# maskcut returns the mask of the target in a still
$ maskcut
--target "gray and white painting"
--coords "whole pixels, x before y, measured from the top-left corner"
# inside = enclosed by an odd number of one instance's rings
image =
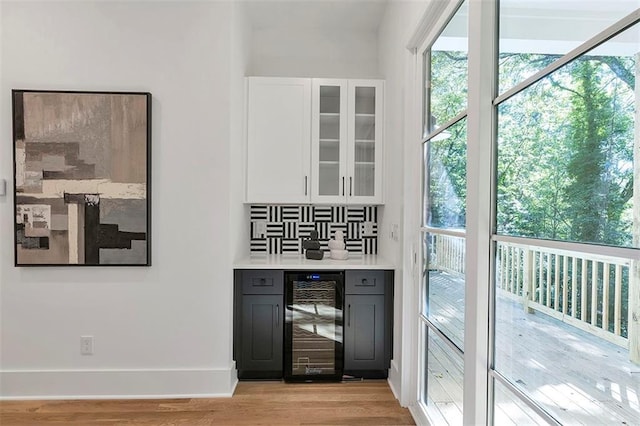
[[[147,192],[148,168],[150,93],[46,92],[13,90],[15,169],[15,209],[16,265],[149,265],[149,201]]]

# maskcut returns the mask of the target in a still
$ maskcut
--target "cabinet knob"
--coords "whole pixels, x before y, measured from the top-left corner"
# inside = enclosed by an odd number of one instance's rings
[[[263,287],[271,285],[273,285],[268,283],[266,278],[256,278],[252,280],[252,285],[255,287]]]

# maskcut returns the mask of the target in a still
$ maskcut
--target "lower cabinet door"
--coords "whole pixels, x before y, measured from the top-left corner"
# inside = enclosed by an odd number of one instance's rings
[[[241,363],[238,367],[241,375],[245,374],[254,378],[261,378],[260,371],[265,373],[263,378],[267,378],[282,375],[283,365],[283,295],[242,295],[242,335]]]
[[[347,373],[351,370],[383,370],[385,366],[385,310],[384,295],[346,295],[345,299],[344,342],[344,369]]]

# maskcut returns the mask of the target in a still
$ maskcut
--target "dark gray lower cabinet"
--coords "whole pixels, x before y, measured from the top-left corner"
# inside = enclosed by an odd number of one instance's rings
[[[284,306],[284,270],[236,270],[234,284],[234,342],[233,351],[239,379],[281,379],[283,374]],[[347,270],[345,276],[344,316],[343,321],[344,374],[364,378],[387,378],[392,351],[393,285],[393,271]]]
[[[242,339],[241,372],[255,376],[258,371],[267,378],[273,376],[278,377],[282,376],[283,362],[283,350],[282,295],[243,295],[242,302]]]
[[[345,312],[346,318],[344,334],[344,340],[345,370],[371,370],[384,368],[384,360],[381,356],[384,352],[384,295],[345,295]]]
[[[277,379],[283,377],[283,358],[284,314],[283,275],[282,271],[235,271],[234,343],[234,356],[239,379]]]
[[[393,273],[389,271],[346,271],[345,276],[346,289],[345,302],[344,339],[344,373],[355,377],[372,378],[386,378],[390,367],[392,336],[392,287]]]

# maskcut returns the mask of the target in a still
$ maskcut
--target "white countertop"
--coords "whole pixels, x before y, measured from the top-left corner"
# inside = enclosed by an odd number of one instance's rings
[[[325,251],[325,257],[321,260],[316,260],[306,259],[303,254],[253,254],[234,263],[234,269],[276,269],[299,270],[340,270],[353,269],[384,270],[391,270],[395,269],[395,265],[386,259],[378,255],[349,254],[349,259],[345,260],[335,260],[328,257],[329,253]]]

